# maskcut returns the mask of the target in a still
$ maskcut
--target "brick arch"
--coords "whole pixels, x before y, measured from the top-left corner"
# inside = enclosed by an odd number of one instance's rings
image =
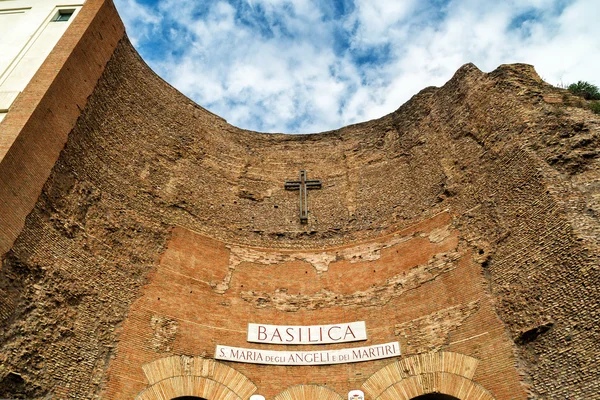
[[[186,396],[195,396],[209,400],[247,400],[258,388],[244,375],[238,371],[226,365],[211,359],[207,359],[200,357],[176,356],[169,356],[141,366],[149,383],[148,387],[136,396],[135,400],[170,400],[177,397]]]
[[[362,385],[362,389],[368,397],[374,400],[407,400],[426,394],[439,393],[453,396],[462,400],[494,400],[493,396],[480,385],[473,381],[473,377],[478,364],[477,359],[459,353],[449,352],[437,352],[417,355],[405,358],[390,364],[384,367],[375,373]]]
[[[326,387],[317,385],[296,385],[282,392],[272,399],[274,400],[345,400],[338,393]]]
[[[394,384],[382,392],[375,400],[409,400],[419,396],[427,394],[438,393],[452,396],[462,400],[494,400],[494,397],[481,386],[473,381],[455,374],[436,372],[438,373],[422,374],[406,378],[401,381]]]
[[[243,399],[227,387],[211,379],[195,376],[176,376],[159,381],[152,385],[137,396],[135,400],[170,400],[178,397],[189,396],[195,396],[203,399],[212,400],[241,400]]]

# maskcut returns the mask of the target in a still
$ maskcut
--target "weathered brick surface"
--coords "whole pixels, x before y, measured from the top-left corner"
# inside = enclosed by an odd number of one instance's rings
[[[600,197],[598,160],[599,118],[581,106],[578,100],[542,82],[528,65],[503,66],[487,75],[467,64],[442,88],[427,88],[389,116],[318,135],[269,135],[240,130],[191,102],[152,73],[125,39],[120,42],[72,132],[17,240],[4,256],[1,273],[0,394],[63,398],[129,398],[147,386],[141,365],[171,354],[211,356],[216,343],[244,345],[245,324],[252,316],[261,322],[312,324],[365,319],[372,343],[397,338],[408,353],[444,349],[481,359],[473,380],[499,399],[523,398],[517,372],[532,398],[599,399],[598,256]],[[385,360],[352,365],[320,367],[265,367],[231,363],[271,397],[296,384],[324,384],[340,394],[363,383],[372,374],[387,364]],[[301,226],[297,218],[297,193],[283,191],[283,180],[296,177],[299,168],[324,181],[323,190],[310,191],[310,223]],[[353,263],[346,252],[337,253],[335,261],[299,255],[380,242],[395,232],[405,232],[411,239],[369,252],[370,247],[355,251],[367,257]],[[426,266],[444,245],[459,257],[449,256],[450,269],[437,273]],[[272,265],[256,254],[261,251],[284,253]],[[448,218],[450,237],[440,231],[440,216]],[[418,226],[428,237],[412,236],[409,226]],[[0,200],[15,198],[17,183]],[[30,191],[23,191],[23,205],[31,200]],[[42,179],[45,167],[31,166]],[[356,292],[368,292],[369,305]]]
[[[363,254],[366,258],[334,259],[326,272],[320,272],[311,262],[285,258],[295,252],[288,250],[250,249],[263,254],[262,258],[239,263],[228,245],[179,228],[175,230],[158,267],[142,291],[142,297],[133,304],[120,336],[116,359],[111,363],[106,398],[132,398],[146,386],[140,366],[161,357],[179,354],[213,356],[216,344],[277,350],[291,350],[299,347],[246,343],[247,323],[294,325],[328,324],[355,321],[366,321],[368,342],[317,346],[303,346],[302,350],[355,347],[399,341],[404,356],[441,349],[457,351],[482,359],[475,378],[499,399],[526,398],[516,373],[511,342],[494,311],[480,265],[474,262],[470,249],[459,246],[458,232],[449,228],[449,214],[443,213],[424,223],[395,234],[341,248],[326,248],[302,251],[307,260],[314,260],[316,256],[347,254]],[[228,363],[258,385],[258,392],[270,398],[292,386],[310,383],[329,387],[341,395],[359,387],[371,375],[395,359],[318,367],[274,366]],[[443,322],[434,320],[419,324],[407,335],[398,334],[397,325],[409,326],[417,319],[444,310],[459,308],[465,314],[446,329],[437,329]],[[152,321],[161,318],[174,321],[172,347],[168,349],[155,347],[158,334]],[[218,284],[231,270],[235,265],[228,288],[221,293]],[[426,340],[431,347],[415,347],[409,342],[423,340],[423,335],[429,336]],[[384,248],[368,257],[365,248],[378,249],[382,243]],[[324,291],[338,300],[332,302],[322,300]],[[244,296],[248,292],[261,296],[262,302]],[[431,265],[431,269],[421,269],[425,265]]]
[[[25,89],[17,98],[6,117],[0,124],[0,255],[7,252],[23,227],[26,217],[33,208],[47,179],[65,144],[68,136],[100,77],[118,42],[124,34],[124,28],[111,1],[89,0],[82,9]]]

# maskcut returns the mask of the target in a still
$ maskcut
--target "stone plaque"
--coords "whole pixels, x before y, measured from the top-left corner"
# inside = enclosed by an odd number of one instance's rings
[[[296,326],[270,325],[249,323],[248,328],[247,341],[257,343],[282,344],[286,345],[303,344],[327,344],[351,342],[367,340],[366,327],[364,320],[359,322],[344,323],[332,325]]]
[[[370,346],[353,348],[319,351],[281,351],[250,349],[217,345],[215,353],[215,359],[229,361],[258,364],[279,365],[323,365],[360,362],[400,356],[400,346],[397,341],[388,343]]]

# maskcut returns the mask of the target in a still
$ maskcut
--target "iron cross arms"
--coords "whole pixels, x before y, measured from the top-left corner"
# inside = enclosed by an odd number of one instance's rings
[[[308,223],[308,196],[307,192],[311,189],[321,189],[322,185],[320,180],[308,180],[307,175],[305,170],[301,170],[299,173],[299,180],[290,181],[286,180],[284,186],[286,190],[299,190],[299,214],[301,223]]]

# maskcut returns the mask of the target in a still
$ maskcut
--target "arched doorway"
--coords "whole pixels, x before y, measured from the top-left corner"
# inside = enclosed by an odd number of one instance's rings
[[[449,395],[438,393],[430,393],[432,394],[427,394],[416,397],[410,400],[461,400],[457,398]]]
[[[363,383],[361,389],[369,399],[381,400],[495,400],[493,396],[473,379],[478,362],[476,358],[453,352],[433,352],[411,356],[392,363],[382,368]]]
[[[142,366],[148,381],[148,386],[134,398],[138,400],[239,400],[248,399],[258,389],[248,378],[238,371],[224,364],[211,359],[181,355],[174,355],[158,359]]]
[[[180,397],[176,397],[173,399],[171,400],[206,400],[201,397],[191,396],[182,396]]]
[[[207,400],[202,398],[194,396],[180,396],[182,397],[178,397],[171,399],[174,400]]]

